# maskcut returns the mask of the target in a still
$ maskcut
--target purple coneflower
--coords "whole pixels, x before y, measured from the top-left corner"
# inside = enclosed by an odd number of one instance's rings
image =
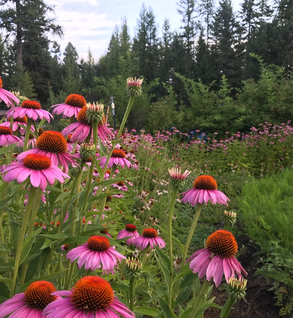
[[[107,167],[108,168],[112,168],[114,164],[115,166],[120,165],[123,169],[126,165],[128,167],[126,168],[131,168],[131,162],[127,159],[126,158],[125,153],[123,150],[119,149],[114,149],[113,151]],[[101,168],[102,167],[104,167],[107,161],[107,157],[101,157],[96,159],[100,161]]]
[[[8,317],[13,318],[29,317],[32,318],[42,318],[47,317],[41,313],[45,307],[61,297],[50,294],[56,291],[56,290],[53,284],[47,281],[37,281],[30,284],[27,288],[24,293],[17,294],[10,299],[4,302],[0,306],[0,318],[3,318],[8,315],[12,314]]]
[[[20,125],[24,126],[25,128],[27,125],[27,117],[25,116],[21,118],[18,117],[14,119],[13,118],[12,127],[10,127],[11,123],[10,122],[10,118],[7,118],[7,121],[0,124],[0,126],[11,128],[13,131],[14,132],[19,131],[21,135],[24,135],[26,130],[22,127]],[[31,131],[34,132],[34,127],[31,127]]]
[[[10,109],[7,113],[7,117],[13,117],[13,119],[20,117],[20,118],[26,116],[31,119],[35,121],[38,119],[46,119],[49,123],[51,118],[53,118],[53,117],[48,111],[41,109],[41,104],[35,101],[26,100],[22,102],[21,107],[15,107],[14,109]]]
[[[134,245],[136,238],[139,237],[139,233],[136,230],[136,226],[132,224],[127,224],[125,228],[118,233],[117,238],[118,239],[128,238],[126,241],[127,245]]]
[[[110,242],[106,237],[102,236],[91,236],[85,244],[79,246],[69,251],[66,257],[72,262],[76,259],[79,258],[77,263],[80,270],[84,264],[85,265],[85,269],[94,271],[99,268],[100,268],[108,274],[110,273],[114,274],[114,269],[117,264],[117,260],[121,261],[121,260],[126,258],[122,254],[118,253],[114,248],[110,246]]]
[[[45,155],[50,158],[53,164],[57,166],[62,166],[67,174],[68,170],[68,165],[76,165],[76,161],[73,159],[72,155],[67,152],[67,143],[64,137],[60,132],[54,131],[45,131],[37,138],[36,145],[38,147],[24,152],[19,155],[20,160],[28,154],[36,153]]]
[[[8,127],[0,126],[0,146],[8,146],[17,143],[20,145],[22,145],[22,140],[18,137],[14,135],[13,136],[13,131]]]
[[[67,174],[63,173],[62,170],[55,166],[47,156],[40,154],[29,154],[20,160],[18,155],[18,162],[7,165],[3,171],[6,175],[4,176],[3,180],[9,183],[13,180],[17,180],[18,183],[23,183],[29,176],[31,185],[34,187],[40,187],[41,190],[45,190],[47,186],[47,182],[51,185],[53,185],[56,178],[59,182],[64,183],[64,178],[70,177]]]
[[[15,95],[8,91],[4,89],[3,88],[3,82],[0,76],[0,102],[4,101],[3,102],[8,106],[6,107],[10,107],[14,108],[15,107],[14,103],[16,103],[18,105],[20,102],[18,98]]]
[[[71,94],[65,99],[65,103],[57,104],[50,107],[52,108],[56,107],[55,108],[52,112],[54,114],[60,115],[61,114],[65,117],[69,117],[69,118],[73,116],[77,117],[79,111],[85,106],[86,106],[86,101],[84,97],[80,95],[76,94]]]
[[[240,279],[242,274],[247,275],[247,273],[235,257],[237,253],[238,247],[236,240],[231,232],[224,230],[217,230],[208,237],[206,243],[206,248],[197,251],[186,261],[190,263],[190,268],[194,273],[198,273],[199,278],[206,276],[208,282],[212,277],[216,287],[220,285],[223,275],[223,273],[228,284],[231,277],[235,277],[235,271]]]
[[[71,290],[54,292],[53,295],[63,296],[66,297],[55,301],[54,304],[50,304],[44,309],[43,314],[47,318],[91,318],[116,318],[120,317],[127,318],[135,318],[135,314],[127,308],[124,304],[120,302],[118,298],[114,296],[114,292],[110,284],[103,278],[95,276],[87,276],[80,279]]]
[[[158,237],[157,231],[155,229],[151,228],[147,228],[143,230],[142,236],[137,237],[135,240],[134,245],[142,250],[144,250],[149,245],[152,250],[155,246],[161,247],[159,248],[164,248],[166,244],[162,238]]]
[[[93,136],[92,129],[92,124],[87,117],[86,112],[87,114],[87,106],[84,106],[79,112],[77,116],[77,118],[78,122],[73,123],[69,125],[69,126],[62,130],[62,134],[65,136],[71,134],[71,141],[75,143],[76,141],[80,142],[84,142],[84,141],[89,135],[91,132],[91,137]],[[103,140],[107,139],[109,137],[113,137],[113,133],[112,132],[105,124],[105,117],[103,114],[103,120],[98,123],[98,133],[99,137]]]
[[[195,180],[193,184],[193,188],[189,190],[182,193],[183,197],[181,202],[186,203],[190,203],[194,207],[197,203],[202,204],[204,203],[207,204],[209,200],[212,204],[216,204],[216,203],[228,205],[229,198],[222,192],[217,189],[217,184],[215,180],[212,176],[206,175],[202,175]]]

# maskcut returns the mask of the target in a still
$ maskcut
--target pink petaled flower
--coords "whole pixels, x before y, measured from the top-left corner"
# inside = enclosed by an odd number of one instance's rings
[[[110,284],[103,278],[96,276],[87,276],[80,279],[71,290],[54,292],[53,295],[63,296],[66,297],[55,301],[54,304],[50,304],[44,309],[43,314],[48,318],[116,318],[120,317],[127,318],[135,318],[135,314],[127,308],[124,304],[120,302],[118,298],[114,296],[114,292]]]
[[[236,240],[231,232],[224,230],[217,230],[208,237],[206,243],[206,248],[197,251],[186,261],[190,263],[190,268],[194,273],[198,273],[198,277],[203,279],[204,275],[209,282],[212,277],[216,287],[220,285],[224,274],[227,284],[231,277],[235,278],[235,271],[240,279],[244,273],[244,275],[248,275],[247,273],[235,257],[237,253],[238,247]]]
[[[13,144],[18,143],[18,145],[22,145],[22,142],[20,138],[16,136],[13,135],[13,131],[8,127],[6,127],[0,126],[0,146],[8,146]]]
[[[151,249],[153,249],[155,245],[156,246],[163,248],[167,245],[166,244],[162,238],[158,237],[157,231],[155,229],[151,228],[144,229],[142,236],[137,237],[135,240],[134,245],[142,250],[144,250],[149,245]]]
[[[45,318],[46,316],[42,314],[43,309],[48,305],[54,301],[62,297],[50,294],[56,291],[56,290],[53,284],[47,281],[37,281],[30,284],[27,288],[24,293],[17,294],[10,299],[4,302],[0,306],[0,318],[3,318],[10,314],[9,318],[19,318],[23,317],[38,318]]]
[[[69,126],[62,130],[62,134],[65,136],[71,134],[71,142],[75,143],[76,141],[81,142],[83,142],[89,135],[91,132],[91,137],[93,136],[92,129],[92,125],[91,121],[89,121],[86,114],[87,110],[87,106],[84,106],[79,112],[77,116],[77,118],[78,122],[70,124]],[[101,120],[98,124],[98,134],[101,139],[104,140],[108,138],[112,138],[114,136],[112,132],[105,124],[105,116],[103,116],[103,123]]]
[[[26,127],[27,123],[27,117],[25,116],[21,118],[18,117],[14,119],[12,123],[12,127],[10,127],[10,118],[7,118],[8,121],[7,122],[3,122],[0,126],[11,128],[12,128],[13,132],[18,131],[20,131],[20,134],[24,135],[26,130],[22,127],[19,125]],[[33,132],[34,132],[34,128],[32,125],[31,130]]]
[[[31,154],[33,153],[37,154],[42,154],[50,158],[53,164],[57,166],[62,166],[67,174],[68,170],[68,165],[77,165],[75,160],[74,160],[72,155],[67,152],[67,143],[64,137],[60,132],[54,131],[44,131],[37,139],[36,144],[37,148],[32,149],[22,153],[17,157],[20,159],[24,158],[27,154]]]
[[[181,202],[186,203],[190,203],[194,207],[197,203],[202,204],[204,203],[207,204],[209,200],[212,204],[216,204],[216,203],[228,205],[229,198],[222,192],[217,189],[217,184],[215,180],[212,176],[206,175],[202,175],[195,180],[193,184],[193,188],[189,190],[182,193],[183,197]]]
[[[56,107],[55,108],[52,113],[58,115],[63,114],[64,117],[70,117],[74,116],[77,117],[79,111],[85,106],[86,106],[86,101],[84,97],[80,95],[76,94],[71,94],[65,99],[65,103],[57,104],[50,107],[52,108]]]
[[[117,239],[129,238],[126,241],[127,245],[135,245],[135,241],[138,236],[139,238],[139,234],[136,230],[136,226],[132,224],[127,224],[125,228],[126,229],[121,230],[118,234]]]
[[[108,168],[114,167],[112,166],[115,165],[120,165],[123,169],[126,165],[128,167],[126,168],[131,168],[131,162],[127,159],[125,157],[125,152],[122,150],[118,149],[114,149],[113,151],[107,167]],[[104,167],[107,161],[107,157],[100,157],[102,158],[97,158],[100,162],[101,167]]]
[[[186,169],[182,175],[181,170],[182,169],[176,168],[170,168],[172,169],[168,169],[170,177],[175,180],[182,181],[184,180],[190,175],[191,171],[187,170]]]
[[[49,123],[51,118],[53,118],[53,117],[48,111],[41,109],[41,105],[38,102],[34,101],[26,100],[22,102],[21,107],[15,107],[15,109],[10,109],[7,113],[7,117],[13,117],[13,119],[20,117],[20,118],[26,116],[29,118],[33,119],[35,121],[38,119],[46,119]]]
[[[1,77],[0,78],[0,102],[4,101],[3,102],[8,106],[6,107],[10,107],[14,108],[15,107],[14,103],[16,103],[18,105],[20,102],[18,98],[15,95],[8,91],[4,89],[3,88],[3,83]]]
[[[9,183],[14,180],[17,180],[18,184],[24,182],[29,176],[30,182],[33,187],[40,187],[41,190],[45,190],[47,186],[47,182],[51,185],[53,185],[56,178],[59,182],[63,183],[65,178],[69,177],[67,174],[63,173],[61,169],[52,164],[49,158],[41,154],[29,154],[21,160],[17,156],[18,162],[7,165],[3,171],[6,175],[4,176],[3,180]]]
[[[86,243],[73,249],[66,256],[72,263],[75,259],[79,258],[77,263],[80,270],[84,264],[85,266],[85,270],[91,269],[93,272],[97,269],[102,267],[103,271],[114,274],[114,269],[117,264],[117,260],[121,261],[121,260],[126,258],[122,254],[118,253],[114,248],[110,246],[110,242],[106,237],[102,236],[91,236]]]

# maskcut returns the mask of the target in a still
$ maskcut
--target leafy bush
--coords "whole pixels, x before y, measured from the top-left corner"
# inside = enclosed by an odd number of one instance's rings
[[[242,190],[242,193],[238,200],[238,206],[241,211],[239,218],[243,222],[245,230],[253,242],[257,243],[260,249],[259,252],[263,264],[258,273],[269,279],[275,280],[274,286],[277,299],[277,305],[281,307],[280,311],[280,315],[290,314],[293,309],[293,280],[289,277],[293,277],[293,233],[292,229],[293,223],[293,169],[287,169],[282,172],[273,176],[267,176],[260,180],[255,180],[245,185]]]

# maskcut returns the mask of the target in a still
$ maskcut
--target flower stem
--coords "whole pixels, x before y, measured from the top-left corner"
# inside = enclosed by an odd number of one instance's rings
[[[185,249],[183,255],[181,267],[181,271],[185,263],[187,256],[188,251],[192,238],[193,235],[201,212],[202,206],[202,204],[198,204],[196,212],[193,219],[192,223],[187,240],[185,245]]]
[[[133,311],[134,303],[134,284],[135,280],[133,276],[131,279],[130,277],[129,292],[129,308],[132,312]]]
[[[34,204],[31,213],[30,222],[29,222],[27,235],[29,235],[33,232],[34,228],[34,224],[41,199],[43,192],[41,189],[38,189],[36,194]],[[24,284],[27,271],[29,264],[29,262],[27,261],[23,263],[22,269],[20,283],[22,285]]]
[[[118,132],[117,135],[116,139],[119,140],[119,139],[121,135],[125,125],[128,117],[130,113],[132,107],[135,99],[135,96],[130,96],[126,110],[121,124]]]
[[[28,142],[31,131],[30,131],[32,123],[32,119],[31,118],[27,118],[27,123],[25,137],[23,148],[23,151],[26,151],[28,147],[26,146],[28,146]]]
[[[11,289],[10,292],[10,297],[11,297],[15,294],[16,288],[16,284],[18,271],[20,263],[21,252],[23,243],[24,240],[27,227],[30,217],[34,202],[35,197],[37,190],[38,189],[30,185],[30,190],[28,200],[24,217],[20,231],[18,238],[16,249],[16,252],[14,264],[14,270]]]
[[[173,192],[173,195],[171,201],[169,212],[169,251],[170,269],[169,267],[170,275],[169,295],[168,302],[169,300],[169,306],[171,309],[172,301],[172,296],[173,276],[173,255],[172,228],[173,213],[177,196],[178,192],[178,188],[175,188]]]
[[[197,317],[196,314],[202,302],[206,300],[208,290],[210,287],[210,282],[206,280],[205,280],[201,286],[199,292],[196,297],[196,300],[193,306],[193,310],[190,317],[193,318]]]
[[[221,312],[220,317],[221,318],[227,318],[232,308],[232,307],[235,303],[237,299],[235,297],[229,296]]]

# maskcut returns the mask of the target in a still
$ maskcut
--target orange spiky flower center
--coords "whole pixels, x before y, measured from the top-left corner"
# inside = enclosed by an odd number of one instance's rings
[[[71,302],[75,305],[75,307],[79,309],[87,312],[99,310],[103,310],[113,303],[114,299],[114,294],[113,290],[111,286],[107,281],[100,277],[94,276],[86,276],[79,280],[73,288],[72,291],[73,294],[71,298]]]
[[[13,134],[13,131],[8,127],[0,126],[0,134],[3,135],[8,135]]]
[[[117,185],[122,187],[123,185],[124,187],[124,182],[122,181],[120,181],[116,183]]]
[[[105,237],[101,236],[93,236],[88,239],[87,244],[90,250],[100,252],[106,251],[110,248],[110,244],[109,240]]]
[[[118,149],[114,149],[112,154],[111,157],[121,158],[125,158],[126,156],[125,157],[125,152],[122,150]]]
[[[105,125],[106,121],[106,118],[104,114],[102,116],[102,120],[99,121],[98,125],[101,126]]]
[[[12,120],[15,122],[23,123],[27,123],[27,117],[25,116],[21,117],[18,117]],[[10,121],[10,117],[8,117],[7,120]]]
[[[36,145],[38,149],[43,150],[48,152],[59,153],[66,153],[67,151],[67,144],[66,140],[63,135],[59,132],[55,131],[44,131],[37,139]]]
[[[148,229],[144,229],[142,235],[143,236],[147,238],[154,238],[158,236],[158,235],[156,230],[151,228],[146,228]]]
[[[28,168],[34,170],[42,170],[47,169],[51,166],[51,162],[50,158],[46,157],[45,155],[39,154],[28,154],[23,160],[23,165]]]
[[[0,88],[3,88],[3,82],[1,76],[0,79]]]
[[[47,281],[36,281],[29,285],[25,291],[25,300],[29,307],[34,308],[39,310],[43,310],[46,306],[57,299],[57,296],[51,295],[52,292],[56,291],[56,290],[53,284]]]
[[[199,176],[193,183],[193,188],[200,190],[217,190],[217,184],[215,180],[212,176],[206,175],[201,175],[203,176]]]
[[[229,258],[233,257],[237,254],[238,246],[236,241],[232,233],[228,231],[224,230],[217,230],[208,237],[206,242],[206,246],[209,251],[224,258]]]
[[[41,107],[40,103],[39,103],[36,101],[26,100],[22,102],[21,106],[22,108],[33,109],[41,109]]]
[[[67,97],[64,103],[74,107],[83,108],[85,105],[86,107],[86,101],[84,97],[80,95],[76,94],[71,94],[68,96]]]
[[[136,226],[132,224],[128,224],[126,225],[126,229],[128,232],[132,232],[132,233],[136,231]]]
[[[89,120],[88,119],[86,115],[87,110],[87,106],[85,106],[78,112],[77,119],[78,121],[82,123],[87,125],[91,125],[91,121]]]

